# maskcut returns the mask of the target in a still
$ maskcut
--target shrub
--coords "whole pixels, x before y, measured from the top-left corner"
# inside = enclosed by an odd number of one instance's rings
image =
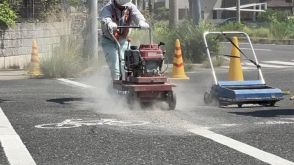
[[[246,26],[247,27],[244,27],[243,31],[247,33],[250,37],[255,38],[266,38],[270,37],[270,31],[269,29],[264,27],[254,28],[250,28]]]
[[[257,18],[257,21],[264,22],[269,22],[269,23],[273,22],[277,22],[286,21],[287,19],[287,13],[282,11],[274,10],[273,10],[270,9],[265,12],[259,14]]]
[[[219,27],[219,30],[222,31],[243,31],[243,30],[245,27],[245,25],[241,23],[234,22],[230,22],[230,23],[225,24]]]
[[[285,39],[290,35],[292,30],[288,23],[284,22],[274,22],[270,24],[270,31],[273,38],[280,39]]]
[[[166,50],[169,61],[170,62],[172,62],[173,56],[174,56],[175,44],[176,39],[179,39],[181,43],[182,52],[184,60],[187,62],[196,63],[200,63],[206,58],[205,53],[205,48],[203,38],[203,33],[206,31],[213,31],[215,27],[211,24],[205,23],[206,22],[201,22],[198,26],[189,21],[184,21],[176,28],[169,28],[167,24],[163,22],[160,22],[155,25],[154,33],[154,37],[157,42],[161,41],[166,43]],[[210,50],[214,51],[218,51],[218,47],[214,39],[209,39],[210,46],[211,44]]]
[[[65,38],[60,42],[60,46],[56,47],[53,52],[52,56],[47,56],[41,60],[41,68],[43,72],[45,77],[57,78],[60,77],[73,77],[77,75],[80,71],[82,67],[82,59],[80,55],[81,53],[79,45],[81,45],[79,43],[72,38]]]

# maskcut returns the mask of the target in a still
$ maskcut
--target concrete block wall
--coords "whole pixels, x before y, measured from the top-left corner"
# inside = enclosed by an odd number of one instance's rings
[[[55,22],[51,23],[22,23],[16,24],[16,26],[5,31],[3,36],[0,39],[0,45],[2,45],[0,49],[0,69],[5,69],[16,68],[23,69],[29,64],[31,56],[32,48],[32,43],[33,39],[36,39],[40,58],[43,56],[50,55],[55,46],[58,46],[60,43],[61,37],[70,35],[71,29],[70,22]]]

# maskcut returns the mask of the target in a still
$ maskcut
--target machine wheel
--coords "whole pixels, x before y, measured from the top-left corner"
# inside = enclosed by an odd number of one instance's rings
[[[130,92],[127,94],[127,103],[130,109],[134,109],[136,98],[136,93]]]
[[[140,105],[142,109],[148,108],[152,106],[154,104],[151,102],[140,102]]]
[[[175,110],[176,106],[176,95],[173,91],[169,91],[167,94],[167,101],[169,108],[169,110]]]
[[[212,103],[212,98],[210,93],[206,92],[204,94],[204,102],[205,104],[209,104]]]

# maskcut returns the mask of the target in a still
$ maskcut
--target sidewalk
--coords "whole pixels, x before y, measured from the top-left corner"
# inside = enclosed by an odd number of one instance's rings
[[[0,70],[0,80],[13,80],[24,79],[28,79],[29,77],[26,71],[24,70]]]

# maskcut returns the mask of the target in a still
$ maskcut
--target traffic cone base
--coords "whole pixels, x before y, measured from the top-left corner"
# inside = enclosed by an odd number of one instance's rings
[[[175,49],[175,53],[173,61],[173,68],[172,79],[182,79],[186,80],[190,78],[186,76],[184,69],[184,65],[182,55],[181,47],[179,39],[177,39],[176,42]]]
[[[30,68],[28,74],[33,77],[35,76],[39,77],[37,76],[42,76],[43,75],[40,68],[40,65],[32,63],[31,63],[29,67]]]
[[[242,81],[244,80],[242,67],[241,64],[240,51],[235,46],[239,47],[238,40],[238,38],[233,36],[232,41],[235,44],[233,45],[232,45],[230,61],[229,65],[228,80],[231,81]]]
[[[33,40],[32,44],[32,48],[31,61],[29,66],[29,70],[28,73],[32,78],[35,77],[39,77],[43,76],[42,71],[41,73],[40,63],[40,59],[38,54],[38,50],[36,40]]]

